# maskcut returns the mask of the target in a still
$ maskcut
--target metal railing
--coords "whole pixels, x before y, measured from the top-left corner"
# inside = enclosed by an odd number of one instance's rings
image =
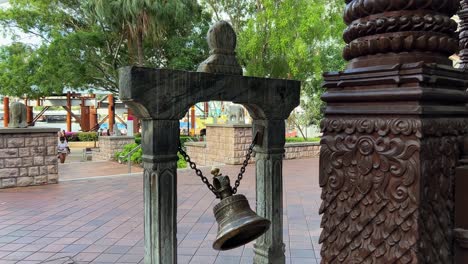
[[[141,144],[138,145],[138,146],[133,149],[125,155],[120,155],[119,158],[119,162],[122,162],[122,159],[126,157],[127,158],[128,170],[129,175],[131,172],[131,164],[132,166],[131,158],[130,158],[132,154],[140,148],[141,148]]]

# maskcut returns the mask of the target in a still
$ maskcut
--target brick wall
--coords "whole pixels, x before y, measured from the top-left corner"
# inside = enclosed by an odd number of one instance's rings
[[[99,146],[99,150],[92,153],[93,160],[113,160],[116,152],[122,151],[123,147],[128,144],[134,143],[135,141],[134,137],[122,136],[100,136],[98,142]]]
[[[58,183],[58,179],[57,142],[58,144],[57,136],[58,128],[5,128],[0,130],[0,188],[4,188],[45,184]]]
[[[284,159],[288,160],[291,159],[312,158],[318,158],[320,155],[320,143],[316,142],[303,142],[299,143],[286,143],[285,146],[285,155]]]
[[[185,143],[186,151],[194,162],[200,165],[211,166],[211,165],[226,164],[237,165],[241,164],[244,160],[252,140],[252,127],[249,125],[226,125],[211,125],[207,126],[206,142],[189,142]],[[319,157],[320,147],[320,143],[305,142],[301,143],[286,143],[285,148],[285,159],[293,159]],[[251,161],[255,160],[252,157]]]

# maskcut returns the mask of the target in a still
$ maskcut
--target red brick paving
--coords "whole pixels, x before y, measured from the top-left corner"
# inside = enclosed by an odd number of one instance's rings
[[[139,174],[117,177],[100,177],[78,180],[73,179],[126,173],[126,166],[114,163],[98,162],[63,164],[59,167],[61,179],[69,179],[56,185],[8,189],[0,190],[0,264],[21,263],[27,264],[40,263],[57,264],[80,263],[143,263],[143,223],[142,178]],[[178,178],[178,263],[223,264],[235,263],[239,264],[252,263],[253,252],[251,244],[230,251],[218,252],[211,248],[216,232],[217,225],[214,220],[212,209],[217,202],[213,196],[190,170],[180,170]],[[318,237],[320,232],[318,211],[320,200],[320,190],[318,184],[318,159],[305,159],[284,161],[284,214],[284,236],[288,264],[320,263]],[[248,197],[253,208],[255,199],[255,182],[253,176],[254,166],[249,166],[239,191]],[[221,168],[223,174],[236,176],[239,166],[225,166]],[[204,173],[208,174],[209,168],[204,168]]]

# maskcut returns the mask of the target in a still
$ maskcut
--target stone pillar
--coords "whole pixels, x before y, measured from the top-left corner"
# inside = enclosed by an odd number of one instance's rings
[[[99,151],[93,151],[93,160],[115,160],[115,153],[122,151],[125,145],[134,143],[136,139],[132,136],[100,136],[98,140],[99,144]]]
[[[322,98],[327,104],[322,125],[323,134],[321,145],[319,182],[322,189],[322,232],[320,236],[322,263],[453,263],[454,172],[459,158],[459,135],[466,133],[467,97],[465,90],[468,78],[462,71],[452,68],[448,57],[458,51],[458,43],[454,33],[458,25],[449,18],[458,10],[459,1],[347,0],[344,18],[348,26],[344,33],[346,44],[343,57],[350,62],[346,71],[325,74],[325,93]]]
[[[54,184],[59,182],[57,155],[57,136],[58,128],[2,128],[0,131],[0,189],[4,188],[19,187],[48,184]]]
[[[264,235],[257,240],[254,246],[254,264],[285,264],[285,246],[283,242],[283,195],[282,168],[285,140],[285,120],[254,120],[254,136],[259,130],[263,135],[263,140],[255,148],[256,153],[255,157],[256,161],[256,182],[257,214],[271,221],[271,227]]]
[[[142,135],[143,162],[144,164],[144,199],[145,221],[144,225],[145,239],[145,263],[160,264],[177,263],[177,224],[176,220],[177,206],[177,191],[176,187],[177,179],[177,156],[179,136],[179,120],[143,120]]]
[[[10,115],[9,106],[9,97],[5,97],[4,96],[3,101],[4,116],[3,119],[4,127],[8,127],[9,123],[9,113]]]
[[[458,13],[458,14],[460,21],[459,42],[460,52],[459,50],[460,62],[460,68],[463,69],[468,69],[468,0],[462,0],[461,3],[461,9]]]

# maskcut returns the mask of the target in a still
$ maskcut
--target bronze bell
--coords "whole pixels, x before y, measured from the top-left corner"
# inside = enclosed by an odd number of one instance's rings
[[[233,196],[233,191],[230,185],[230,181],[228,176],[219,175],[219,168],[212,171],[214,176],[213,185],[216,190],[218,195],[221,200],[213,209],[218,225],[218,230],[216,239],[212,247],[217,250],[229,250],[246,244],[258,238],[268,230],[270,226],[270,221],[257,215],[250,207],[248,201],[244,195],[237,194]]]

